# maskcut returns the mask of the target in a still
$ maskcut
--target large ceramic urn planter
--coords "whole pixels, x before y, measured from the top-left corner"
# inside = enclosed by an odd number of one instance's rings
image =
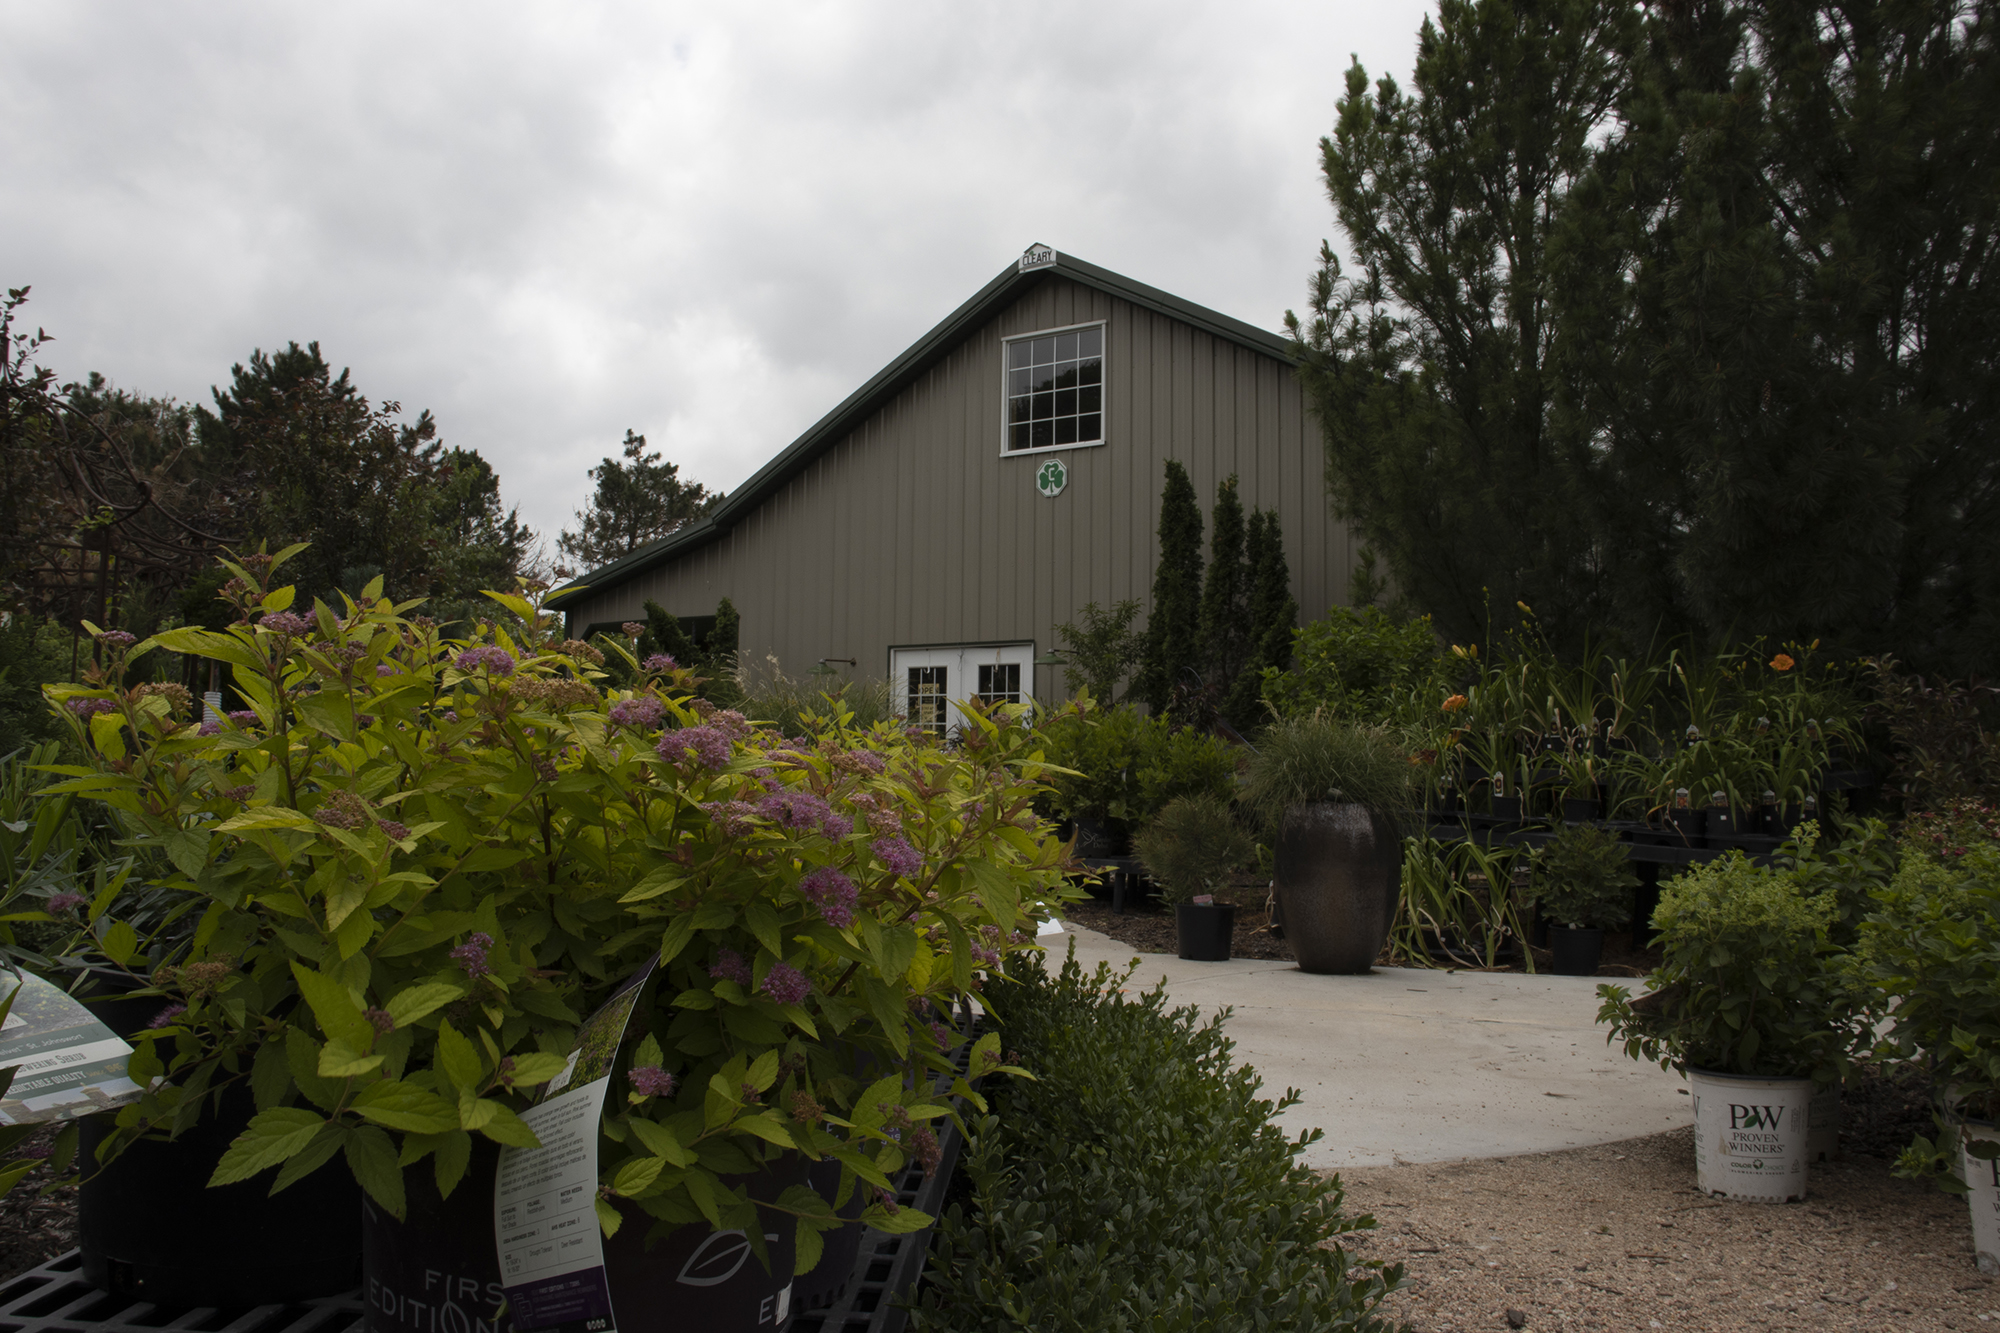
[[[1290,807],[1285,814],[1275,849],[1275,889],[1283,904],[1286,935],[1302,971],[1317,973],[1363,973],[1370,969],[1389,936],[1400,894],[1402,842],[1394,821],[1355,803],[1311,802]]]

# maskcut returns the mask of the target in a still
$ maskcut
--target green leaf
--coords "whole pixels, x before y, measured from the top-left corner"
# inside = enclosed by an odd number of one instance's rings
[[[641,1117],[635,1117],[628,1122],[629,1127],[647,1150],[676,1167],[684,1167],[691,1164],[693,1159],[669,1128],[657,1122]]]
[[[768,1050],[756,1058],[749,1066],[744,1076],[744,1081],[760,1093],[767,1091],[777,1079],[780,1065],[779,1053],[775,1050]]]
[[[384,1057],[380,1055],[368,1055],[354,1050],[338,1038],[332,1038],[321,1048],[316,1072],[322,1077],[335,1079],[356,1077],[370,1073],[382,1065]]]
[[[616,1207],[609,1201],[601,1197],[593,1199],[595,1213],[603,1235],[607,1238],[614,1236],[622,1225],[623,1219]]]
[[[645,1156],[628,1159],[616,1173],[612,1186],[614,1192],[624,1197],[635,1198],[641,1197],[655,1182],[667,1163],[660,1156]]]
[[[648,900],[671,891],[686,881],[686,870],[676,865],[658,867],[640,879],[618,900],[622,906]]]
[[[384,1008],[397,1027],[404,1027],[416,1022],[438,1009],[462,997],[466,993],[462,987],[448,983],[431,982],[418,984],[405,988],[387,1002]]]
[[[326,1122],[323,1117],[302,1108],[280,1107],[258,1113],[224,1153],[208,1183],[217,1186],[245,1180],[302,1152],[311,1144]]]
[[[435,1178],[441,1198],[448,1198],[466,1172],[470,1159],[472,1147],[471,1136],[462,1130],[454,1130],[440,1136],[435,1151]]]
[[[291,808],[274,806],[261,806],[242,811],[215,827],[217,832],[238,832],[287,828],[311,831],[316,831],[321,827],[310,816]]]
[[[469,1039],[461,1034],[447,1021],[440,1023],[437,1051],[437,1067],[460,1093],[475,1093],[483,1080],[484,1066],[478,1050]]]
[[[823,1254],[824,1242],[819,1231],[804,1216],[797,1219],[795,1234],[795,1244],[796,1252],[794,1276],[806,1275],[816,1268]]]
[[[515,1087],[531,1088],[546,1083],[560,1073],[567,1063],[566,1057],[540,1052],[520,1054],[513,1057],[512,1081]]]
[[[327,1037],[341,1040],[350,1048],[357,1051],[370,1049],[376,1034],[374,1026],[366,1017],[362,1005],[348,988],[337,980],[293,962],[290,966],[302,994]]]
[[[774,1114],[767,1112],[762,1114],[743,1117],[737,1120],[730,1126],[731,1130],[747,1132],[787,1150],[792,1150],[798,1146],[782,1121]]]
[[[691,915],[684,913],[674,918],[662,936],[659,965],[663,968],[680,955],[692,940],[695,932]]]
[[[355,1179],[376,1203],[401,1221],[406,1205],[402,1170],[394,1144],[382,1129],[363,1125],[352,1132],[345,1145],[346,1159]]]
[[[490,1139],[504,1145],[530,1149],[540,1147],[541,1143],[530,1127],[511,1110],[498,1102],[483,1100],[479,1105],[492,1108],[492,1113],[479,1130]]]
[[[922,1230],[931,1225],[933,1219],[931,1215],[910,1207],[902,1207],[892,1215],[878,1203],[864,1209],[860,1219],[865,1225],[887,1234],[907,1234]]]
[[[307,1148],[284,1163],[268,1193],[275,1195],[323,1166],[344,1144],[352,1131],[337,1124],[328,1123]]]
[[[782,924],[776,906],[762,897],[749,899],[743,906],[744,923],[762,946],[775,957],[783,958],[785,951],[783,945]]]
[[[126,922],[116,921],[99,937],[98,948],[111,960],[121,966],[128,964],[138,949],[139,938],[135,929]]]
[[[352,1109],[363,1118],[391,1129],[414,1134],[441,1134],[461,1128],[458,1108],[438,1094],[406,1080],[381,1080],[367,1085],[353,1098]]]

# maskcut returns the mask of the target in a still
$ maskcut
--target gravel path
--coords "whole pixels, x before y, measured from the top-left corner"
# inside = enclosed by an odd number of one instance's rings
[[[1359,1256],[1406,1264],[1408,1287],[1390,1299],[1385,1312],[1424,1333],[1500,1329],[1673,1330],[1695,1333],[1725,1330],[2000,1330],[2000,1279],[1981,1276],[1973,1265],[1969,1216],[1963,1201],[1891,1176],[1885,1160],[1860,1155],[1812,1167],[1807,1201],[1791,1205],[1737,1204],[1706,1198],[1695,1189],[1690,1128],[1615,1144],[1511,1158],[1343,1171],[1350,1212],[1371,1212],[1381,1226],[1352,1246]]]

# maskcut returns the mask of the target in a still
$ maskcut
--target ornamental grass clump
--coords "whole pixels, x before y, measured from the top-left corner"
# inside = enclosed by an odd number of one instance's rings
[[[614,1075],[629,1093],[607,1116],[598,1218],[608,1232],[636,1214],[668,1229],[687,1223],[748,1230],[757,1249],[773,1221],[796,1219],[802,1264],[818,1256],[817,1231],[839,1224],[824,1201],[795,1194],[760,1208],[730,1179],[786,1152],[842,1161],[844,1188],[883,1187],[907,1155],[890,1122],[944,1114],[917,1091],[948,1063],[933,1020],[980,986],[977,972],[1032,944],[1032,921],[1061,896],[1062,849],[1031,811],[1042,773],[1031,731],[981,713],[956,749],[835,714],[811,741],[791,740],[693,695],[691,675],[669,662],[622,662],[633,689],[610,689],[594,648],[562,639],[529,596],[502,593],[471,640],[449,640],[374,582],[357,598],[300,611],[276,577],[297,549],[227,563],[240,620],[227,630],[175,629],[118,652],[104,678],[48,690],[86,756],[53,790],[108,803],[176,871],[169,887],[198,904],[198,925],[164,966],[151,967],[116,895],[89,907],[103,951],[179,1013],[137,1038],[131,1074],[151,1091],[122,1111],[108,1154],[150,1129],[188,1126],[220,1087],[248,1083],[258,1112],[214,1169],[214,1185],[257,1177],[281,1189],[317,1169],[347,1169],[384,1210],[403,1215],[405,1170],[430,1170],[445,1195],[461,1183],[476,1135],[514,1147],[536,1142],[518,1113],[564,1065],[579,1022],[635,974],[647,977]],[[121,685],[123,665],[159,647],[220,662],[249,708],[207,726],[174,714],[172,700]],[[863,1219],[899,1231],[923,1222],[876,1203]],[[975,1072],[1000,1064],[990,1043],[973,1054]],[[885,1071],[861,1087],[857,1068]]]
[[[1169,803],[1134,838],[1134,849],[1145,870],[1162,889],[1162,897],[1169,903],[1186,902],[1201,894],[1214,894],[1224,889],[1231,872],[1256,862],[1256,843],[1241,827],[1227,801],[1206,794],[1179,798]]]
[[[1354,803],[1391,818],[1406,809],[1412,792],[1413,770],[1409,754],[1386,728],[1352,723],[1318,712],[1273,723],[1258,739],[1258,752],[1249,764],[1242,793],[1243,802],[1260,811],[1272,827],[1277,827],[1290,807],[1315,802]]]

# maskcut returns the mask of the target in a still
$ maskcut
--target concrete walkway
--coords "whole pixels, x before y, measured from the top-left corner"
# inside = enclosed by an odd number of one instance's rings
[[[1607,1142],[1678,1128],[1693,1121],[1683,1077],[1627,1058],[1595,1022],[1597,979],[1381,968],[1360,976],[1317,976],[1280,961],[1187,962],[1166,954],[1145,954],[1097,932],[1066,923],[1067,939],[1044,935],[1051,965],[1058,967],[1070,940],[1086,972],[1104,960],[1120,971],[1136,957],[1141,961],[1126,988],[1147,991],[1164,977],[1172,1004],[1235,1010],[1225,1029],[1240,1060],[1261,1072],[1266,1097],[1297,1087],[1304,1098],[1279,1119],[1291,1135],[1315,1126],[1326,1132],[1303,1159],[1316,1170],[1534,1153]]]

